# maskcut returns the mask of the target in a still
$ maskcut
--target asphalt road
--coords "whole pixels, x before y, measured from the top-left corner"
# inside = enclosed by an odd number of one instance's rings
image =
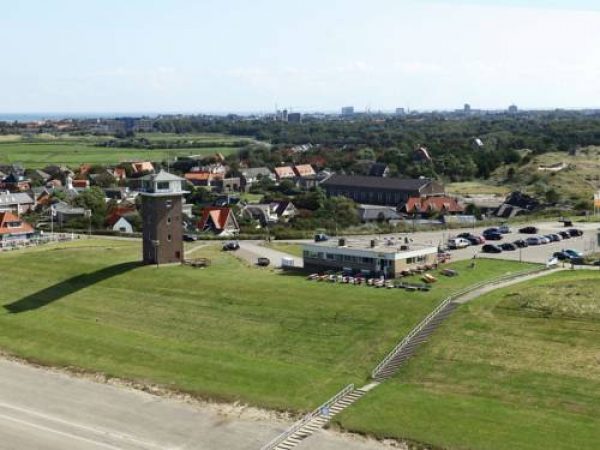
[[[257,450],[289,425],[278,421],[250,418],[237,414],[222,414],[213,407],[191,404],[177,400],[163,398],[131,389],[99,383],[6,360],[0,360],[0,450],[81,450],[196,449],[207,450],[226,449]],[[334,433],[322,431],[307,440],[302,448],[308,450],[378,450],[386,447],[373,441],[359,441]]]

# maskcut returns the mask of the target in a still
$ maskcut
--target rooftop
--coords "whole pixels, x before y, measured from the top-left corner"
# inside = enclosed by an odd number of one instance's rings
[[[433,181],[429,179],[407,179],[388,177],[356,176],[350,175],[341,175],[335,174],[322,183],[322,186],[339,186],[358,187],[380,189],[415,190],[419,190],[431,183]]]
[[[434,249],[437,253],[437,247],[430,245],[419,243],[410,242],[406,243],[403,237],[398,238],[392,236],[388,237],[382,237],[374,240],[374,246],[372,246],[371,239],[363,238],[358,238],[346,239],[348,238],[332,239],[324,242],[305,244],[306,245],[321,247],[324,249],[340,249],[340,248],[390,254],[395,254],[405,252],[410,252],[429,249]],[[345,241],[343,246],[339,245],[342,239]]]

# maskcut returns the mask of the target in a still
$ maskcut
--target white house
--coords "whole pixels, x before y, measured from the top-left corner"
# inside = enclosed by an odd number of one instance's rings
[[[129,221],[123,217],[120,217],[118,221],[113,225],[112,230],[117,232],[129,234],[133,233],[133,227]]]

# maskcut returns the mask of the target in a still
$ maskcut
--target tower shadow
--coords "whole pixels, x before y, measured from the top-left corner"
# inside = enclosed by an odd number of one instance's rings
[[[38,309],[79,291],[110,278],[127,272],[137,267],[141,266],[141,262],[128,262],[107,267],[91,273],[80,274],[29,295],[3,307],[11,314],[20,313]]]

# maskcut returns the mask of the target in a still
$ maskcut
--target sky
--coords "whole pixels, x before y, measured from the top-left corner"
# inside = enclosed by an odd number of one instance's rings
[[[392,110],[399,107],[421,110],[461,108],[467,102],[474,108],[503,109],[514,103],[521,108],[565,108],[600,107],[600,2],[581,0],[446,0],[227,0],[30,0],[3,5],[0,12],[0,38],[3,63],[0,67],[0,113],[69,112],[133,112],[146,113],[269,112],[277,107],[298,111],[338,111],[341,106],[353,105],[357,111]]]

